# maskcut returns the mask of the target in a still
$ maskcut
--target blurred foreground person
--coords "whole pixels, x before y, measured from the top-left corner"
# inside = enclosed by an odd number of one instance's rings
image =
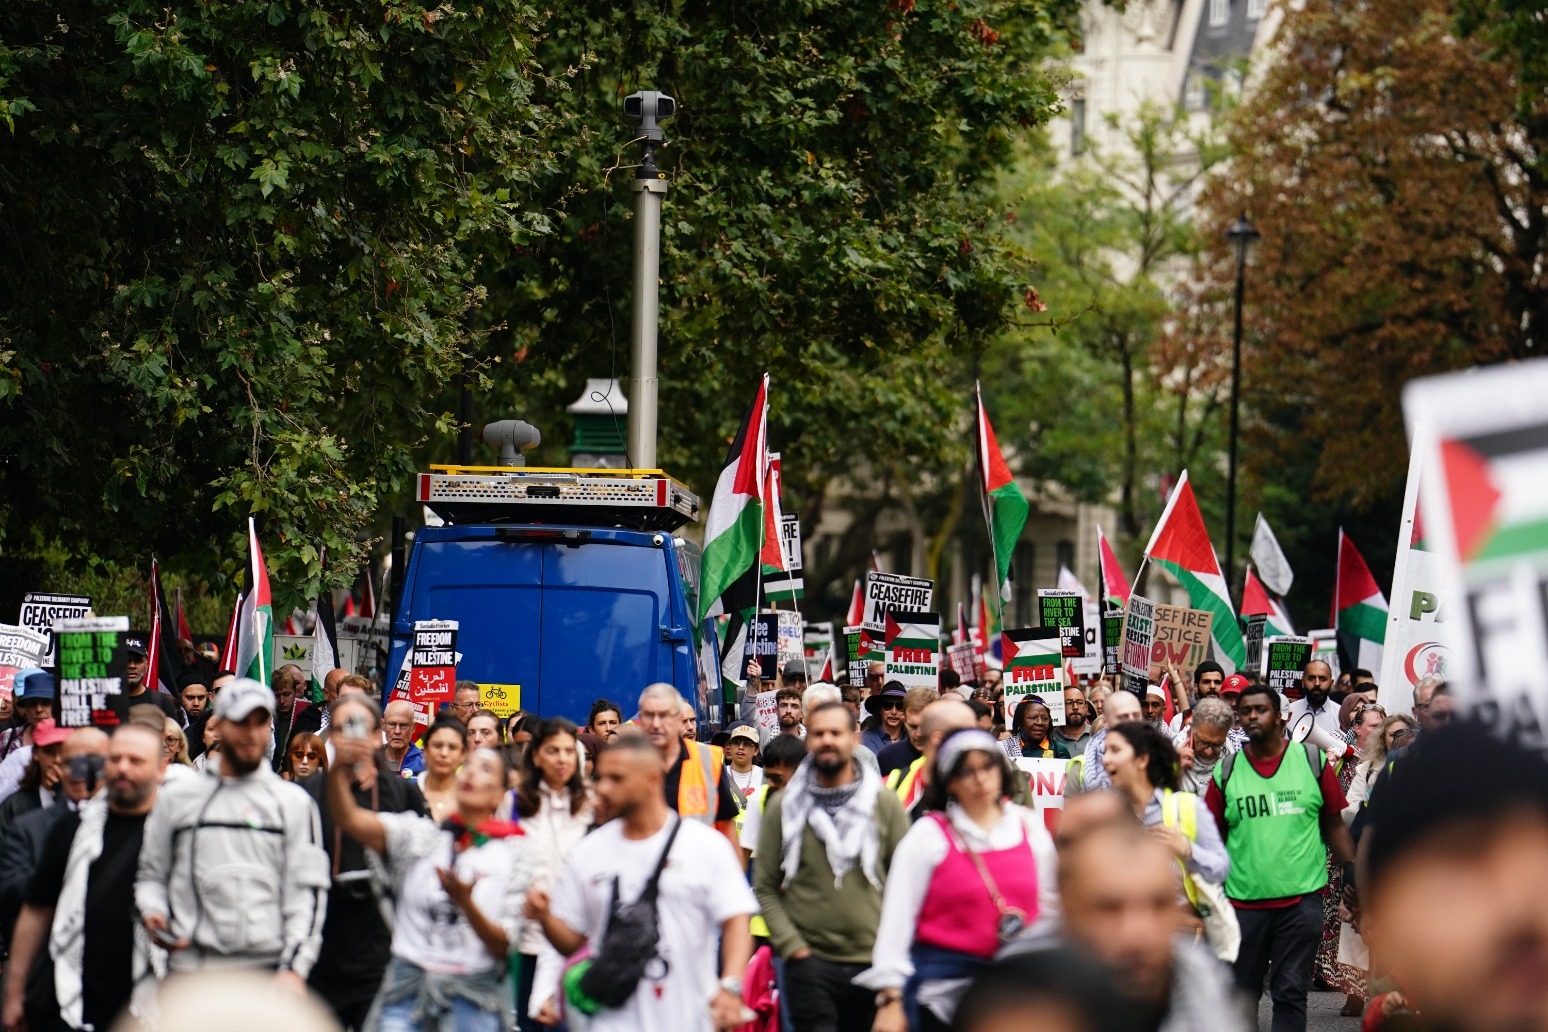
[[[1009,957],[984,968],[964,994],[950,1028],[957,1032],[1141,1032],[1138,1010],[1119,992],[1100,963],[1067,948],[1051,948]]]
[[[112,1027],[112,1032],[208,1032],[212,1029],[229,1032],[334,1032],[339,1029],[331,1014],[313,998],[288,994],[274,994],[271,981],[249,972],[225,971],[180,976],[167,982],[160,993],[155,1020],[142,1021],[128,1014]]]
[[[1426,734],[1423,745],[1393,769],[1391,778],[1369,803],[1374,819],[1362,839],[1361,929],[1374,958],[1395,981],[1422,1028],[1450,1032],[1541,1032],[1548,1029],[1548,898],[1539,890],[1548,878],[1548,766],[1541,757],[1494,739],[1478,726],[1464,724]],[[1382,1007],[1383,998],[1375,997],[1370,1007]]]
[[[1162,1032],[1246,1032],[1240,1009],[1234,1005],[1229,971],[1201,940],[1178,933],[1176,858],[1167,843],[1143,827],[1132,815],[1104,809],[1103,814],[1071,840],[1061,836],[1058,872],[1065,935],[1103,962],[1144,1019],[1141,1027]],[[1081,808],[1097,813],[1096,796],[1086,796],[1093,801]]]

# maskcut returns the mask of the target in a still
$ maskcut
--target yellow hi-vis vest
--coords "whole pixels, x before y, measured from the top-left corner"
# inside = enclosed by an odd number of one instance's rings
[[[677,811],[680,816],[713,826],[718,805],[718,791],[724,762],[723,753],[719,747],[710,746],[684,739],[680,745],[692,755],[683,763],[679,786]]]
[[[1162,822],[1164,827],[1178,827],[1191,843],[1196,843],[1198,834],[1197,815],[1198,797],[1191,793],[1162,788]],[[1182,882],[1185,893],[1190,903],[1198,907],[1198,890],[1182,859],[1176,861],[1182,874]],[[1181,802],[1186,797],[1186,806]]]
[[[738,841],[740,841],[746,813],[749,808],[756,806],[761,815],[765,810],[770,786],[763,784],[746,800],[746,804],[742,809],[735,820]],[[769,937],[769,930],[760,913],[756,913],[751,916],[750,923],[750,931],[752,936],[765,938]]]

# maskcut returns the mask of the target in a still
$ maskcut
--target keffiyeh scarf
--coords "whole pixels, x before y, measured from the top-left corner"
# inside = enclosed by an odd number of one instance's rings
[[[877,870],[879,835],[874,814],[876,800],[882,787],[881,776],[864,764],[852,762],[856,777],[848,783],[830,789],[817,782],[814,765],[809,759],[802,763],[781,793],[782,848],[781,853],[782,886],[788,886],[799,869],[802,835],[808,826],[824,845],[837,889],[858,860],[863,875],[874,888],[881,889]]]

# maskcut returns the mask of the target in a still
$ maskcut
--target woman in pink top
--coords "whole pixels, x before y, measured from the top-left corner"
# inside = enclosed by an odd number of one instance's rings
[[[871,966],[854,981],[879,993],[875,1032],[947,1029],[958,998],[979,968],[991,960],[1002,945],[1055,920],[1057,905],[1055,848],[1040,814],[1007,800],[1016,772],[992,735],[976,728],[957,731],[941,742],[924,797],[924,814],[899,844],[889,871]]]

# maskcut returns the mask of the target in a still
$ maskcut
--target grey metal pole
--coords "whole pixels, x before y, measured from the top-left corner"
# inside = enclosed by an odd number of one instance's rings
[[[676,115],[676,100],[658,91],[640,91],[624,99],[623,116],[637,126],[633,140],[641,148],[641,161],[629,188],[634,194],[634,247],[631,352],[627,430],[627,458],[634,469],[656,469],[656,451],[658,404],[657,340],[659,305],[660,243],[661,210],[668,185],[666,176],[655,164],[656,149],[666,143],[660,123]]]
[[[1230,398],[1228,454],[1227,525],[1224,574],[1228,593],[1234,583],[1234,561],[1236,522],[1240,380],[1241,376],[1241,355],[1243,331],[1243,304],[1245,285],[1245,254],[1238,258],[1236,270],[1234,328]]]
[[[640,168],[641,176],[631,181],[629,189],[634,193],[634,235],[632,321],[627,444],[628,458],[634,468],[653,469],[657,464],[656,452],[658,397],[657,337],[659,306],[660,232],[662,206],[668,185],[664,174],[659,172],[650,160]],[[643,177],[648,169],[651,178]]]

